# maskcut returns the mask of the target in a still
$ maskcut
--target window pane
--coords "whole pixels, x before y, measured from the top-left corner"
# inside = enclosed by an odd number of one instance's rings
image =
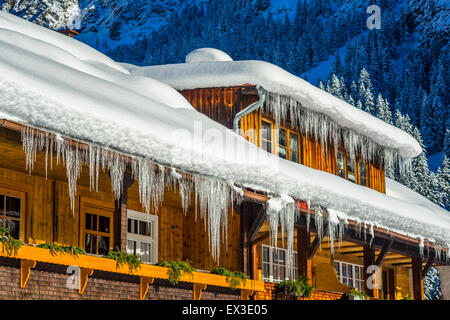
[[[298,135],[291,133],[290,134],[290,150],[298,153],[299,151],[299,146]]]
[[[91,247],[92,241],[92,236],[90,234],[86,234],[85,237],[85,251],[88,253],[92,253]]]
[[[6,229],[8,229],[10,233],[13,238],[18,239],[20,238],[20,222],[15,220],[6,219]]]
[[[284,129],[280,129],[279,132],[279,142],[278,142],[280,146],[282,146],[286,147],[287,145],[287,139],[286,130]]]
[[[353,172],[354,174],[355,170],[355,161],[353,159],[349,158],[347,160],[347,168],[348,172]]]
[[[354,173],[348,172],[348,180],[352,182],[356,183],[356,177]]]
[[[2,195],[0,195],[0,216],[3,216],[4,214],[4,196]],[[0,226],[2,226],[1,224]]]
[[[283,264],[285,263],[285,251],[283,250],[279,250],[278,255],[278,263]]]
[[[267,121],[262,121],[261,136],[263,140],[267,140],[271,141],[272,139],[272,127],[271,123],[265,122]]]
[[[334,263],[336,273],[339,278],[340,273],[339,268],[339,263],[337,262]]]
[[[99,216],[99,231],[102,232],[109,233],[110,231],[110,219],[109,217]]]
[[[279,276],[280,280],[285,280],[286,278],[285,268],[284,266],[280,266],[279,269],[279,274],[280,274]]]
[[[98,254],[101,255],[105,255],[108,253],[109,249],[109,237],[101,236],[99,236],[98,239]]]
[[[287,159],[287,153],[285,148],[279,147],[278,148],[278,155],[280,158]]]
[[[262,149],[270,153],[272,153],[272,144],[269,142],[263,140],[262,143]]]
[[[20,218],[21,200],[20,198],[12,197],[8,197],[10,196],[6,197],[6,216],[18,218]]]
[[[150,223],[149,223],[145,221],[139,221],[139,234],[142,235],[147,236],[151,236],[150,229]]]
[[[298,153],[291,151],[290,154],[290,161],[298,163],[299,162],[299,158]]]
[[[269,248],[267,247],[263,247],[262,259],[264,259],[261,261],[265,262],[269,262]]]
[[[366,165],[361,161],[359,162],[359,166],[360,176],[362,177],[366,177]]]
[[[96,215],[92,215],[92,230],[98,230],[97,227],[97,222],[98,216]]]
[[[342,268],[342,275],[343,277],[347,277],[347,270],[345,265],[343,265]]]
[[[278,280],[280,279],[279,276],[278,265],[273,265],[273,278],[274,280]]]
[[[91,241],[92,245],[91,248],[92,252],[91,253],[97,254],[97,236],[93,235],[91,235]]]
[[[347,265],[348,277],[352,278],[353,276],[353,266],[351,265]]]
[[[152,261],[151,250],[151,244],[149,243],[141,242],[140,245],[140,249],[141,261],[146,262],[150,262]]]
[[[345,178],[345,158],[344,154],[340,153],[339,152],[337,158],[338,176]]]
[[[269,264],[265,263],[263,263],[262,268],[263,268],[262,273],[263,271],[263,278],[264,278],[268,279],[269,277]]]
[[[85,219],[86,219],[85,224],[85,229],[90,230],[92,230],[92,215],[90,214],[86,214]]]
[[[127,253],[130,254],[136,254],[136,241],[131,240],[127,240]]]

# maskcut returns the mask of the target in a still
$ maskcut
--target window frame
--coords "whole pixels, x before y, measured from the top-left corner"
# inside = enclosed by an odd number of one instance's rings
[[[357,288],[360,292],[364,290],[364,277],[363,273],[365,268],[361,265],[353,263],[351,263],[339,260],[334,260],[334,269],[336,273],[337,278],[344,284],[349,286],[353,288]],[[344,276],[342,271],[345,264],[345,267],[350,266],[352,270],[352,277],[347,276],[349,275]],[[343,279],[343,278],[350,279],[352,280],[352,284],[351,286],[345,283]],[[356,273],[356,268],[360,268],[361,272],[362,273]],[[340,265],[339,266],[339,272],[336,271],[336,264]],[[359,278],[356,277],[357,274],[359,275]]]
[[[26,192],[14,190],[8,188],[0,187],[0,195],[3,195],[5,198],[4,206],[3,210],[4,210],[3,216],[0,216],[0,219],[4,219],[4,223],[1,227],[7,228],[5,224],[7,219],[12,220],[19,221],[19,240],[25,241],[25,235],[26,221],[25,216],[27,199],[26,196]],[[6,197],[12,197],[20,199],[20,218],[6,217]]]
[[[272,153],[281,158],[279,154],[278,150],[281,145],[279,143],[279,130],[283,129],[286,133],[286,145],[281,147],[286,150],[286,156],[285,160],[288,160],[297,163],[302,164],[302,156],[301,158],[302,153],[301,149],[302,141],[302,136],[299,132],[290,129],[284,126],[280,126],[278,129],[274,122],[266,118],[261,117],[260,126],[261,130],[260,131],[259,147],[266,151],[263,147],[263,141],[269,141],[262,138],[262,123],[265,122],[271,124],[271,147]],[[298,161],[296,162],[291,160],[291,145],[290,144],[291,134],[296,135],[298,139],[298,150],[292,151],[293,152],[297,153],[298,157]]]
[[[278,283],[285,280],[289,280],[287,267],[286,265],[287,249],[282,248],[278,247],[276,248],[272,246],[263,244],[261,247],[261,252],[260,256],[261,258],[262,276],[262,280],[265,282]],[[281,279],[279,276],[276,280],[273,276],[274,274],[273,270],[275,265],[279,267],[284,266],[285,274],[285,279]],[[275,249],[277,252],[277,257],[279,251],[284,251],[284,265],[278,263],[273,262],[273,252]],[[294,264],[293,268],[294,280],[296,280],[298,276],[297,253],[297,251],[294,251]],[[269,277],[264,277],[264,264],[269,264]],[[269,256],[269,261],[265,261],[263,253],[264,248],[267,248],[269,253],[268,258]],[[278,273],[279,275],[279,270]]]
[[[341,149],[339,149],[337,153],[336,160],[336,172],[335,174],[339,177],[343,178],[348,181],[364,187],[370,188],[369,183],[369,165],[366,161],[365,163],[361,158],[352,159],[354,162],[355,166],[354,170],[356,171],[352,172],[355,176],[355,180],[354,182],[348,179],[348,174],[349,172],[348,167],[348,163],[349,159],[351,159],[345,151]],[[344,177],[339,176],[339,171],[338,160],[339,154],[343,155],[344,159]],[[360,163],[364,164],[366,169],[366,175],[365,177],[366,181],[366,185],[361,185],[360,164]]]
[[[110,208],[97,206],[87,203],[81,203],[80,220],[80,230],[81,228],[80,237],[80,246],[86,250],[85,245],[85,238],[86,234],[95,235],[97,240],[96,253],[87,253],[85,254],[99,256],[105,256],[98,253],[98,237],[100,236],[109,237],[109,245],[108,252],[114,249],[114,220],[113,222],[114,212]],[[98,223],[97,226],[97,230],[86,230],[86,214],[101,216],[109,218],[110,232],[102,232],[98,230]]]
[[[158,262],[159,228],[159,219],[158,215],[154,214],[149,214],[128,209],[127,212],[127,253],[128,251],[128,240],[136,241],[139,245],[136,245],[136,248],[140,248],[140,243],[142,242],[147,243],[151,243],[152,252],[151,252],[153,260],[149,262],[140,260],[144,263],[149,264],[154,264]],[[151,222],[151,236],[146,236],[138,234],[128,232],[128,219],[132,219],[145,222]]]
[[[271,148],[271,152],[272,154],[276,152],[275,143],[273,142],[277,141],[277,137],[275,127],[275,123],[267,119],[263,119],[261,118],[260,124],[260,128],[261,128],[259,136],[260,136],[260,148],[263,148],[263,141],[267,142],[270,141]],[[271,129],[270,132],[271,136],[271,140],[263,139],[263,128],[262,123],[265,122],[269,124],[270,124]],[[263,149],[264,150],[268,152],[267,150]]]

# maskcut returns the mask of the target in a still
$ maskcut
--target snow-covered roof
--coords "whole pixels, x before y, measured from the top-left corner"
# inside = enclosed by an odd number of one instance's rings
[[[249,83],[262,86],[266,90],[278,94],[288,96],[298,101],[309,110],[324,114],[329,117],[342,127],[349,128],[383,146],[397,151],[399,155],[406,159],[414,157],[422,152],[420,145],[415,139],[405,132],[381,120],[314,86],[279,67],[267,62],[251,60],[245,61],[233,61],[230,57],[228,61],[215,60],[193,61],[186,63],[140,67],[127,64],[123,64],[132,74],[150,77],[168,84],[178,90],[201,88],[237,86]],[[203,48],[190,53],[188,57],[200,50],[205,56],[207,51],[212,55],[218,56],[217,49],[207,49]]]
[[[312,169],[277,157],[264,151],[218,123],[198,112],[176,91],[167,85],[149,78],[132,75],[111,59],[75,40],[4,13],[0,13],[0,107],[0,119],[8,119],[87,142],[112,148],[132,157],[145,157],[155,162],[193,174],[199,174],[278,195],[287,195],[319,205],[341,211],[352,217],[394,230],[450,244],[450,217],[449,213],[394,182],[387,181],[388,195],[355,184],[331,174]]]

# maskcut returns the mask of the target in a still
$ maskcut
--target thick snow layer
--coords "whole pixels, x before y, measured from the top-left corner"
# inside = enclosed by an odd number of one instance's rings
[[[123,71],[112,61],[70,38],[62,40],[56,33],[27,24],[23,29],[11,22],[14,18],[0,13],[0,115],[5,118],[48,130],[73,138],[109,147],[131,156],[150,160],[180,171],[195,174],[200,194],[209,191],[213,182],[196,177],[215,177],[227,183],[215,186],[217,199],[204,205],[210,206],[220,200],[219,195],[227,194],[225,184],[232,184],[269,192],[274,195],[287,195],[342,212],[349,216],[410,234],[450,244],[450,216],[448,212],[416,196],[415,193],[388,180],[388,195],[357,185],[333,175],[290,162],[267,153],[226,128],[194,110],[175,90],[154,80],[130,75]],[[225,217],[222,207],[217,217]],[[16,31],[7,30],[8,26]]]
[[[187,55],[185,59],[186,63],[194,63],[207,62],[228,61],[233,61],[231,57],[227,54],[224,52],[217,49],[211,48],[200,48],[191,52]]]
[[[421,148],[417,141],[405,132],[343,101],[274,65],[266,62],[249,60],[250,61],[227,61],[162,65],[142,67],[126,65],[132,74],[147,76],[166,83],[177,89],[188,89],[212,87],[221,87],[241,85],[248,83],[261,86],[268,91],[282,95],[288,96],[300,102],[305,108],[328,116],[341,126],[352,129],[358,133],[371,139],[380,145],[395,150],[405,159],[413,158],[422,152]]]

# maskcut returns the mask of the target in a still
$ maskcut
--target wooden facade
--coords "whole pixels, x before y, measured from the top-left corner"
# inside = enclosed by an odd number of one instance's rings
[[[95,266],[106,264],[109,268],[99,267],[102,271],[111,272],[112,267],[100,257],[105,254],[85,239],[102,238],[110,250],[119,245],[122,251],[126,251],[127,231],[126,210],[144,213],[145,209],[140,205],[138,182],[131,182],[119,201],[115,201],[108,172],[100,172],[98,190],[91,190],[89,168],[84,167],[77,185],[75,208],[71,209],[65,166],[54,157],[48,160],[48,171],[45,167],[45,152],[38,152],[32,172],[26,170],[25,156],[18,127],[6,128],[3,123],[0,128],[0,194],[21,199],[20,218],[20,240],[29,245],[52,242],[57,244],[78,246],[90,250],[99,260],[91,260],[91,256],[81,259],[86,280]],[[252,294],[255,299],[272,298],[273,284],[264,274],[266,261],[265,248],[270,247],[269,230],[265,214],[265,202],[269,197],[246,189],[243,203],[229,210],[228,221],[228,241],[221,244],[219,263],[212,258],[206,228],[200,217],[196,220],[193,206],[184,215],[178,190],[165,190],[163,205],[149,213],[157,217],[157,261],[165,260],[174,261],[189,260],[196,269],[208,271],[218,266],[231,270],[240,270],[247,274],[252,280],[241,288],[241,298],[248,299]],[[305,215],[301,215],[303,220],[297,222],[294,247],[297,251],[298,273],[308,275],[316,289],[315,297],[337,298],[350,289],[335,271],[335,260],[361,266],[365,271],[376,260],[384,273],[378,280],[383,283],[383,288],[369,293],[378,298],[391,299],[410,294],[418,297],[421,286],[417,283],[421,266],[428,263],[419,259],[415,251],[418,243],[400,236],[385,251],[392,235],[375,228],[376,237],[372,244],[356,235],[355,225],[350,225],[342,246],[336,242],[333,255],[327,237],[321,243],[317,237],[317,231],[313,225],[306,231]],[[180,91],[184,97],[200,112],[231,129],[235,115],[259,99],[256,88],[249,85],[227,88],[211,88]],[[299,138],[298,163],[319,170],[337,175],[339,170],[337,157],[330,145],[326,148],[286,122],[281,127]],[[277,144],[277,132],[272,115],[257,110],[242,118],[240,128],[245,138],[259,147],[263,146],[261,131],[263,120],[271,124],[274,130],[272,141]],[[21,260],[65,265],[71,265],[74,260],[42,256],[40,249],[27,246],[19,255]],[[196,273],[192,280],[184,279],[193,283],[194,298],[199,298],[206,285],[228,286],[223,277]],[[366,167],[367,187],[385,193],[384,168],[370,162]],[[167,279],[167,270],[147,264],[140,274],[141,299],[155,278]],[[355,172],[355,183],[360,183],[362,175],[357,165]],[[298,198],[300,210],[305,214],[305,204]],[[409,266],[415,266],[413,277],[408,276]],[[108,227],[100,230],[100,216]],[[117,273],[130,275],[128,271],[118,268]],[[23,267],[20,272],[26,273],[33,267]],[[279,238],[278,247],[282,249],[285,245]],[[88,222],[93,225],[95,220],[96,228],[87,227]],[[367,257],[367,245],[373,254]],[[31,260],[26,258],[25,250],[31,256]],[[347,156],[344,150],[340,147],[338,151]],[[271,151],[275,153],[277,148],[272,147]],[[23,261],[24,266],[32,266]]]
[[[0,127],[0,194],[7,193],[22,197],[24,205],[23,210],[24,215],[20,239],[26,243],[33,244],[52,242],[83,247],[84,221],[84,215],[87,211],[92,212],[101,212],[106,216],[113,217],[115,204],[114,196],[111,190],[111,183],[107,172],[100,171],[98,191],[90,190],[89,173],[89,168],[84,167],[77,186],[77,193],[74,214],[70,208],[70,202],[65,167],[60,163],[56,166],[56,156],[53,157],[53,169],[49,165],[46,179],[45,166],[45,152],[38,153],[34,169],[30,175],[25,169],[25,156],[21,146],[20,133]],[[183,214],[180,197],[177,192],[165,190],[164,202],[157,212],[150,212],[158,216],[158,260],[178,261],[183,260],[190,260],[195,268],[209,270],[219,265],[212,258],[209,248],[208,236],[201,218],[196,222],[194,218],[194,208],[190,208],[187,215]],[[240,266],[240,224],[239,215],[230,209],[228,246],[222,243],[220,265],[231,270],[238,270]],[[136,181],[128,191],[128,208],[135,211],[146,212],[139,202],[138,184]],[[113,248],[112,240],[109,247]]]

